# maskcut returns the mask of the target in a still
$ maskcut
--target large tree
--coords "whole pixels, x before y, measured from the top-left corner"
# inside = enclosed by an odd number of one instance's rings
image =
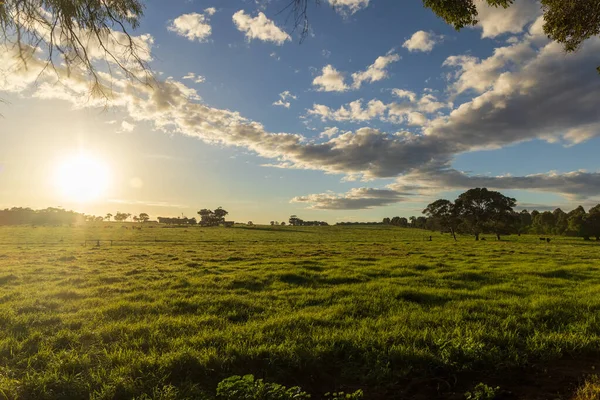
[[[423,213],[442,229],[450,232],[456,242],[456,230],[460,220],[458,214],[458,210],[454,203],[445,199],[439,199],[427,206],[423,211]]]
[[[475,188],[461,194],[455,202],[457,208],[457,212],[465,229],[475,236],[475,240],[479,240],[479,235],[484,232],[493,232],[500,241],[500,234],[505,234],[510,232],[510,227],[514,225],[513,208],[516,204],[516,199],[505,196],[498,192],[489,190],[485,188]]]
[[[600,1],[596,0],[541,0],[541,4],[545,21],[543,27],[544,31],[549,38],[563,45],[566,52],[572,52],[577,50],[585,40],[600,34]],[[457,30],[470,26],[478,24],[478,13],[475,0],[422,0],[424,6],[430,9],[436,14]],[[303,39],[309,31],[308,14],[308,5],[313,2],[319,4],[321,0],[291,0],[290,6],[293,10],[293,14],[296,28],[301,27]],[[484,0],[491,6],[509,8],[516,0]]]

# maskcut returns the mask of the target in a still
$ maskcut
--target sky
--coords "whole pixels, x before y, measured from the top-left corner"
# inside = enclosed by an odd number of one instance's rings
[[[567,54],[543,34],[541,8],[536,1],[518,0],[510,9],[492,8],[478,2],[479,25],[456,32],[417,0],[325,0],[309,9],[310,29],[304,41],[284,10],[288,0],[226,0],[148,1],[139,27],[131,34],[156,79],[149,84],[125,77],[113,64],[110,75],[101,51],[90,42],[90,54],[97,64],[108,95],[98,97],[90,92],[90,78],[82,71],[42,70],[43,49],[33,52],[26,69],[8,48],[0,52],[0,192],[0,208],[23,206],[35,208],[62,207],[98,216],[119,211],[153,216],[195,216],[198,209],[224,207],[231,220],[259,223],[287,220],[292,213],[306,220],[345,221],[378,221],[385,217],[418,215],[431,200],[454,197],[472,187],[489,187],[516,198],[521,207],[531,209],[589,207],[600,202],[600,77],[595,69],[599,64],[600,38],[591,38],[577,53]],[[90,175],[101,188],[92,198],[81,199],[62,187]],[[80,164],[68,163],[77,157],[88,158],[101,167],[100,177]]]

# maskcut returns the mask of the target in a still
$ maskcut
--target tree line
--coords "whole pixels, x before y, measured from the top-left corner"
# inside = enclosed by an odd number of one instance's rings
[[[51,207],[39,210],[34,210],[30,208],[16,207],[8,209],[0,210],[0,225],[21,225],[25,224],[32,225],[67,225],[86,222],[87,218],[84,214],[60,208]]]
[[[475,188],[461,194],[454,202],[444,199],[439,199],[429,204],[423,211],[424,216],[406,218],[402,217],[384,218],[382,223],[388,225],[434,230],[450,233],[456,239],[457,233],[474,235],[475,240],[479,240],[481,234],[494,234],[499,241],[502,235],[531,233],[535,234],[577,236],[589,241],[592,236],[600,241],[600,204],[590,208],[587,213],[581,205],[568,213],[558,208],[553,211],[515,211],[516,200],[500,193],[483,188]]]
[[[330,225],[327,222],[323,221],[305,221],[300,218],[296,215],[291,215],[288,221],[289,225],[294,226],[326,226]]]

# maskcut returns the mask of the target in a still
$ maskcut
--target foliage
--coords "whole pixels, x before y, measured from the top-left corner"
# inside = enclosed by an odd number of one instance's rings
[[[444,199],[440,199],[428,205],[424,211],[422,212],[434,221],[437,226],[443,230],[448,230],[453,236],[456,241],[456,231],[460,222],[459,216],[460,210],[454,203]]]
[[[328,400],[358,400],[362,399],[364,394],[362,390],[359,389],[353,393],[338,392],[328,393],[325,394],[325,399]]]
[[[218,226],[225,222],[225,216],[229,214],[228,212],[221,207],[219,207],[213,211],[209,209],[201,209],[198,213],[201,218],[199,224],[203,226]]]
[[[498,387],[493,388],[483,383],[478,383],[475,387],[472,392],[466,392],[465,394],[466,400],[493,400],[495,399],[500,388]]]
[[[299,218],[295,215],[291,215],[289,219],[289,225],[294,226],[327,226],[328,224],[327,222],[321,221],[305,221]],[[277,225],[277,223],[273,222],[272,225]]]
[[[217,387],[217,398],[225,400],[296,400],[310,399],[310,395],[303,391],[298,387],[294,387],[288,388],[282,385],[274,383],[266,383],[261,379],[255,380],[253,375],[246,375],[244,376],[232,376],[220,382]]]
[[[572,400],[596,400],[600,399],[600,376],[595,375],[588,378],[584,384],[584,385],[579,388]]]
[[[26,67],[36,48],[41,48],[46,57],[46,64],[55,67],[57,59],[69,69],[82,69],[89,74],[94,82],[93,90],[106,96],[105,88],[100,81],[100,75],[94,62],[94,57],[101,55],[103,60],[117,65],[127,76],[138,79],[148,71],[146,63],[147,56],[130,36],[128,31],[137,28],[143,13],[143,0],[116,0],[108,2],[103,0],[2,0],[0,4],[0,40],[6,48],[13,47],[17,49],[22,68]]]

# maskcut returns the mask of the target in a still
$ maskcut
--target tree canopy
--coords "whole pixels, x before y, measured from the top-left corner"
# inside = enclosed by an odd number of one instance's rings
[[[95,90],[103,91],[97,67],[93,62],[103,60],[110,65],[116,65],[129,77],[138,79],[148,71],[147,62],[149,55],[143,54],[146,50],[136,38],[131,37],[129,31],[138,27],[140,18],[143,14],[144,5],[142,0],[1,0],[0,5],[0,40],[6,49],[13,50],[25,67],[39,48],[46,58],[46,67],[50,66],[58,73],[56,65],[65,64],[68,73],[76,67],[91,76]]]

